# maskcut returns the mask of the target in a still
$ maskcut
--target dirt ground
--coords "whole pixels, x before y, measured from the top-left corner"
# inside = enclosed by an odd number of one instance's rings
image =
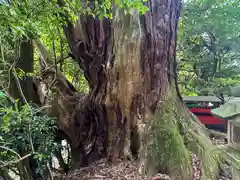
[[[137,166],[135,162],[128,161],[124,162],[119,160],[119,162],[115,164],[111,164],[107,163],[106,159],[101,159],[103,160],[98,161],[87,167],[78,169],[71,172],[70,171],[68,175],[56,174],[54,180],[171,180],[171,179],[168,175],[164,174],[157,174],[151,177],[148,177],[144,175],[139,174],[137,168]],[[192,160],[192,166],[194,174],[193,176],[193,180],[200,180],[201,176],[201,172],[199,167],[200,163],[200,162],[196,155],[195,154],[191,154]],[[231,180],[231,173],[223,173],[221,172],[218,178],[218,180]],[[214,144],[225,144],[226,142],[224,139],[211,137],[213,138],[211,138]]]

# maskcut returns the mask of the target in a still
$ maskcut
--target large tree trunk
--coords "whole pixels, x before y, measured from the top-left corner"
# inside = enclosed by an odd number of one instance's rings
[[[151,124],[149,119],[144,116],[149,115],[154,115],[157,109],[167,103],[169,96],[174,96],[170,101],[180,101],[176,88],[175,67],[176,32],[180,7],[180,1],[176,0],[167,0],[163,1],[151,0],[147,4],[151,10],[145,15],[141,16],[136,12],[131,15],[127,15],[121,10],[115,8],[114,15],[114,19],[110,21],[106,19],[102,21],[95,19],[90,16],[81,17],[76,25],[69,23],[65,28],[65,32],[74,58],[85,72],[85,76],[89,83],[90,89],[87,104],[85,104],[85,116],[96,129],[92,135],[95,136],[95,143],[86,160],[95,159],[106,155],[110,161],[121,157],[130,157],[139,155],[139,148],[146,145],[142,143],[143,137],[142,126]],[[77,150],[83,144],[79,143],[73,147],[73,151]],[[79,157],[79,153],[74,153],[73,159],[77,158],[75,154]]]
[[[62,107],[57,107],[58,126],[65,134],[71,146],[73,166],[86,165],[99,158],[106,157],[112,162],[119,158],[135,158],[139,160],[140,170],[147,172],[163,171],[169,173],[176,179],[192,179],[190,167],[191,163],[189,149],[201,153],[205,146],[212,143],[203,134],[204,128],[196,121],[192,121],[179,96],[177,85],[175,57],[176,49],[176,35],[180,6],[180,0],[150,0],[146,3],[150,11],[141,17],[135,10],[131,15],[127,15],[119,9],[114,9],[113,20],[104,19],[101,21],[90,16],[81,16],[75,25],[69,21],[64,29],[71,51],[72,58],[79,63],[79,67],[83,69],[90,88],[89,94],[77,100],[78,95],[65,83],[56,83],[58,91],[58,104]],[[214,164],[215,159],[211,159],[213,165],[218,166],[218,164]],[[59,5],[64,6],[63,2],[59,0]]]

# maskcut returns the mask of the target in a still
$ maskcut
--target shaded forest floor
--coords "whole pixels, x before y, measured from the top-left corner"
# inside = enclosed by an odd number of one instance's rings
[[[71,172],[66,176],[59,176],[55,179],[60,180],[170,180],[171,178],[167,175],[162,174],[158,174],[153,177],[148,177],[144,175],[139,174],[137,168],[137,166],[135,162],[127,161],[123,162],[125,161],[118,160],[120,161],[114,164],[110,164],[106,162],[106,158],[101,160],[94,163],[88,167],[75,170]]]
[[[137,165],[135,162],[127,161],[123,161],[119,160],[116,164],[111,164],[107,163],[106,159],[102,159],[98,161],[87,167],[83,168],[77,169],[68,173],[67,175],[57,174],[55,176],[54,180],[172,180],[170,179],[172,178],[165,174],[161,174],[159,173],[151,177],[148,177],[144,175],[139,174],[137,169]],[[199,169],[200,162],[196,155],[192,154],[191,153],[192,161],[192,167],[194,172],[193,179],[194,180],[200,180],[201,176],[200,167]],[[231,180],[231,174],[230,172],[226,173],[220,172],[218,179],[219,180]],[[214,144],[226,144],[225,140],[220,138],[213,137],[211,138]]]

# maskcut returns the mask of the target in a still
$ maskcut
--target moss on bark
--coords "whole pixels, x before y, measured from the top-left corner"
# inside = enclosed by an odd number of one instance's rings
[[[146,126],[144,137],[144,141],[142,147],[141,156],[144,161],[139,165],[143,165],[140,169],[151,174],[161,171],[170,175],[174,179],[178,180],[180,179],[189,180],[193,179],[193,174],[191,166],[191,161],[190,152],[191,152],[197,155],[201,162],[201,179],[206,180],[210,179],[213,180],[217,178],[222,164],[226,159],[222,149],[212,144],[212,143],[208,135],[207,129],[194,117],[187,113],[186,107],[181,102],[173,91],[168,91],[166,98],[158,107],[154,115]]]

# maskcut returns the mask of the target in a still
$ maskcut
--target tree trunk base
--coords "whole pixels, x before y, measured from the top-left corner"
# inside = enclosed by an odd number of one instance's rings
[[[191,161],[191,151],[200,159],[201,175],[201,179],[216,179],[219,173],[220,167],[223,161],[223,155],[222,151],[213,145],[209,137],[208,130],[196,119],[186,112],[188,112],[186,108],[176,96],[169,96],[169,98],[160,105],[153,118],[148,123],[146,129],[148,129],[146,134],[143,135],[143,147],[141,147],[141,151],[139,169],[141,173],[146,173],[150,175],[160,172],[169,174],[173,180],[177,180],[181,179],[188,180],[192,180],[194,176]]]

